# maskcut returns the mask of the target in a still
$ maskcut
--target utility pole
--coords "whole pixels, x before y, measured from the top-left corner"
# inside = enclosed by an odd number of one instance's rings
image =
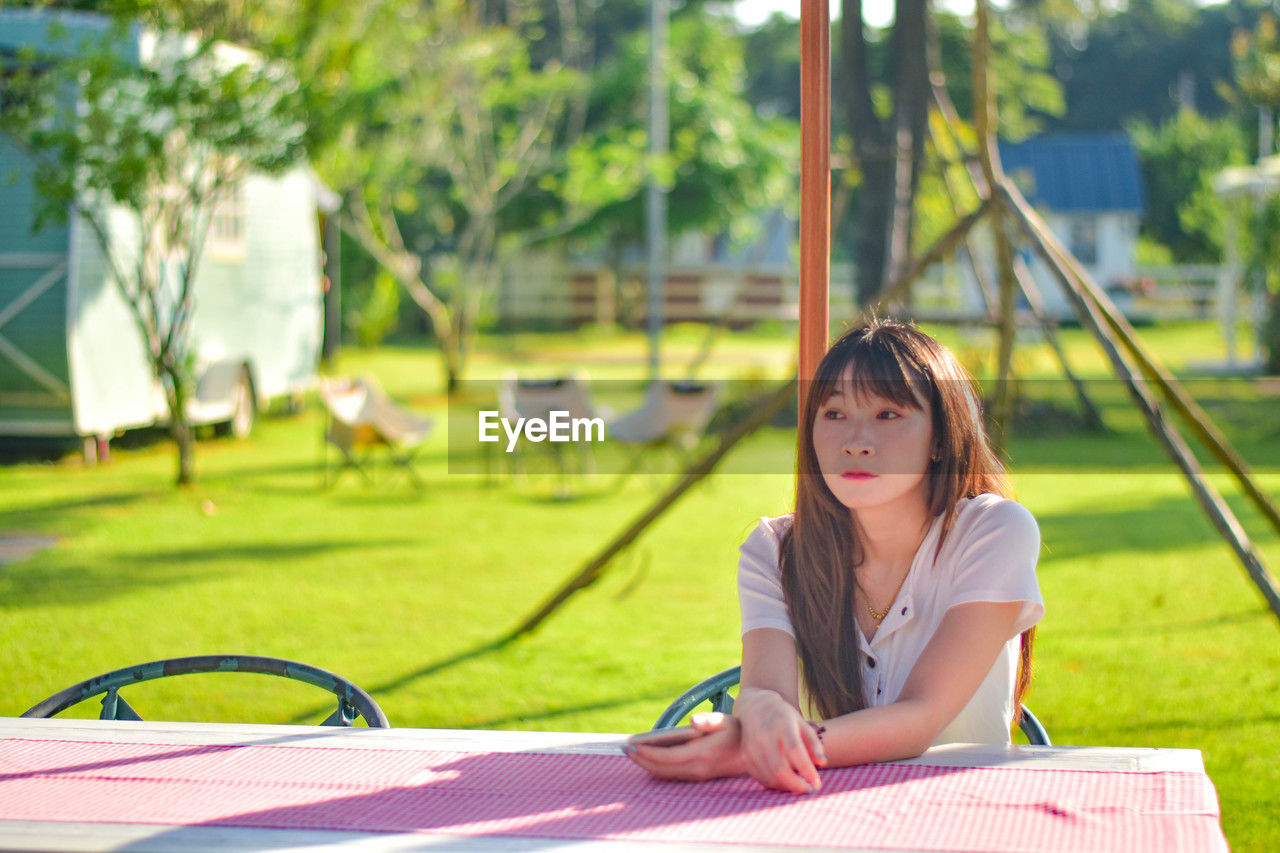
[[[666,193],[653,170],[654,166],[667,156],[669,145],[669,87],[667,83],[668,0],[650,0],[651,12],[649,146],[651,159],[646,198],[648,330],[650,379],[658,380],[660,367],[660,342],[663,325],[663,289],[665,280],[667,247],[666,233],[667,205]]]

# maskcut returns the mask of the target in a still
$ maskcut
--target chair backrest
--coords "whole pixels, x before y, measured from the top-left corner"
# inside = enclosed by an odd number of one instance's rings
[[[720,390],[719,385],[682,382],[663,383],[663,399],[667,412],[668,430],[682,430],[694,433],[701,433],[714,415],[718,407]]]
[[[676,440],[695,442],[715,413],[719,400],[719,386],[714,384],[656,381],[647,387],[644,401],[640,407],[612,422],[608,431],[613,438],[628,443],[658,442]]]
[[[519,418],[531,418],[548,419],[552,411],[566,411],[570,418],[589,418],[595,415],[584,378],[576,375],[544,379],[521,379],[509,374],[499,387],[499,402],[503,417],[513,420]]]
[[[134,683],[185,674],[211,672],[244,672],[273,675],[304,682],[331,692],[338,698],[338,708],[321,725],[352,726],[357,716],[363,717],[369,727],[388,728],[389,724],[383,711],[368,693],[341,676],[307,664],[287,659],[248,655],[205,655],[164,659],[119,669],[86,680],[55,693],[23,713],[23,717],[43,718],[51,717],[84,700],[103,694],[101,720],[140,720],[138,713],[119,694],[120,689]]]
[[[351,426],[356,426],[364,422],[367,417],[368,401],[368,389],[363,383],[343,379],[321,378],[319,385],[319,393],[326,410],[333,419]]]
[[[366,422],[376,430],[379,436],[389,443],[396,444],[413,443],[426,437],[433,425],[432,419],[420,416],[402,407],[391,398],[376,381],[370,378],[366,378],[356,381],[364,390],[366,402],[364,412]]]
[[[653,726],[654,730],[676,726],[698,706],[704,702],[710,701],[714,710],[730,713],[735,699],[728,691],[740,682],[741,667],[737,666],[718,673],[696,684],[683,693],[665,709]],[[1020,705],[1019,727],[1031,745],[1052,746],[1046,730],[1037,718],[1025,705]]]

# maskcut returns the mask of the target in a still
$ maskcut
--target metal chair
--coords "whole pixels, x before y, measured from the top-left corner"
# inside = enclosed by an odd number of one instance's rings
[[[740,683],[741,667],[737,666],[712,676],[696,684],[676,699],[662,714],[653,726],[654,730],[676,726],[694,709],[703,702],[710,701],[713,710],[731,714],[735,699],[728,691]],[[1052,745],[1046,730],[1037,718],[1025,705],[1021,705],[1019,728],[1030,744],[1048,746]]]
[[[572,421],[593,419],[599,416],[590,394],[586,375],[581,373],[548,378],[522,378],[509,371],[504,377],[498,389],[498,399],[501,416],[514,425],[522,418],[551,421],[553,411]],[[553,458],[557,476],[557,493],[568,495],[572,478],[594,472],[594,462],[589,442],[571,442],[567,449],[562,442],[548,441],[542,449]],[[517,440],[507,461],[512,474],[525,474],[524,458],[529,442],[522,437]],[[489,445],[490,453],[494,452],[495,445]],[[492,470],[492,462],[487,462],[487,469]]]
[[[679,454],[686,454],[696,446],[720,404],[720,385],[712,383],[654,381],[648,386],[643,404],[637,409],[610,421],[607,428],[609,438],[636,449],[623,474],[624,478],[637,470],[651,453],[662,448],[672,448]]]
[[[431,434],[434,420],[408,411],[388,397],[376,380],[367,377],[353,380],[339,379],[321,379],[320,396],[327,414],[325,464],[325,484],[330,484],[327,444],[336,447],[342,458],[338,474],[349,467],[355,469],[370,485],[374,481],[365,463],[376,448],[384,448],[390,462],[403,469],[414,485],[421,489],[425,484],[413,467],[415,453]]]
[[[103,694],[101,720],[142,720],[141,716],[119,693],[119,689],[135,683],[184,674],[214,672],[240,672],[273,675],[304,682],[331,692],[337,697],[337,709],[320,725],[353,726],[356,717],[363,717],[368,727],[389,728],[389,723],[383,711],[369,694],[345,678],[307,664],[281,658],[246,655],[204,655],[164,659],[119,669],[86,680],[53,694],[23,713],[22,717],[47,718],[90,698]]]

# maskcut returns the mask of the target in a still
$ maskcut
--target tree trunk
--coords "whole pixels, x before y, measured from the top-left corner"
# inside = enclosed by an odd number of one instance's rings
[[[893,148],[894,176],[892,221],[889,228],[886,267],[881,288],[897,279],[911,263],[914,241],[915,202],[924,160],[930,87],[928,61],[929,24],[927,0],[897,0],[895,25],[893,33],[894,105],[895,114]]]
[[[169,410],[168,432],[174,442],[177,454],[176,486],[188,486],[194,484],[196,477],[194,458],[195,444],[194,428],[191,424],[186,410],[187,390],[183,378],[176,369],[170,366],[161,366],[161,380]]]
[[[1266,298],[1267,306],[1267,314],[1262,327],[1262,342],[1266,352],[1266,361],[1265,368],[1267,373],[1273,375],[1280,374],[1280,293],[1269,293]]]
[[[465,359],[465,355],[460,344],[460,340],[456,339],[450,346],[443,346],[446,394],[451,396],[457,391],[461,381],[461,377]]]
[[[858,224],[854,241],[856,263],[855,292],[855,304],[859,306],[870,304],[880,292],[887,269],[891,225],[893,217],[895,185],[894,160],[891,156],[878,156],[872,153],[859,153],[859,159],[863,173],[863,180],[859,197],[856,220]],[[857,145],[858,150],[867,146]]]
[[[854,295],[859,305],[871,304],[889,282],[910,265],[915,198],[923,158],[929,91],[927,52],[928,16],[926,0],[897,0],[892,45],[894,55],[891,60],[894,115],[886,119],[876,114],[872,92],[876,83],[871,76],[868,46],[862,21],[862,0],[844,0],[842,8],[841,47],[841,74],[845,98],[847,124],[863,179],[856,218],[855,254],[857,269]]]

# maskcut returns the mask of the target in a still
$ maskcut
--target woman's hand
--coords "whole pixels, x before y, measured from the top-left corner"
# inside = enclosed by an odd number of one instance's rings
[[[630,759],[657,777],[681,781],[702,781],[745,773],[739,753],[740,727],[737,720],[719,712],[693,714],[689,722],[701,735],[679,746],[659,746],[629,743],[625,751]]]
[[[740,752],[746,771],[766,787],[797,793],[812,793],[822,786],[816,767],[826,766],[826,756],[816,730],[803,717],[797,709],[773,690],[744,688],[734,708],[735,715],[741,723]]]

